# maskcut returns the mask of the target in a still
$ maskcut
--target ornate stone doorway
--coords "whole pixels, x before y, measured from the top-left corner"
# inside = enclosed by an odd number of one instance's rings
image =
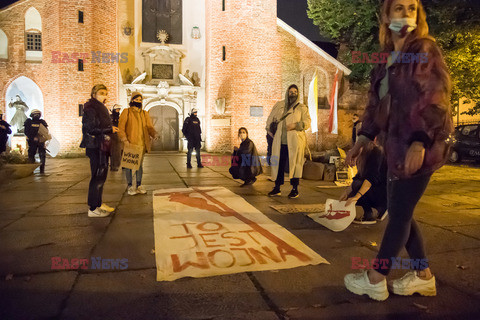
[[[152,142],[152,151],[179,151],[179,117],[178,113],[176,109],[170,106],[164,105],[158,105],[148,109],[155,129],[159,134],[159,139]]]

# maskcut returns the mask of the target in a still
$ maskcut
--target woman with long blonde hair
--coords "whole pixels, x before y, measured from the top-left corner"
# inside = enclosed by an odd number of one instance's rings
[[[450,96],[450,83],[449,74],[440,49],[428,32],[425,12],[420,0],[385,0],[381,9],[380,42],[383,50],[387,52],[395,51],[390,55],[387,63],[378,65],[372,73],[369,101],[363,119],[362,128],[356,143],[347,156],[347,163],[353,165],[365,144],[377,137],[382,143],[386,154],[388,171],[387,191],[388,223],[373,269],[356,274],[346,274],[344,281],[347,289],[356,294],[367,294],[371,299],[384,300],[389,296],[386,279],[392,266],[398,267],[398,255],[404,247],[410,256],[410,271],[403,277],[392,282],[390,288],[393,293],[401,295],[410,295],[416,292],[426,296],[436,295],[435,279],[429,267],[420,230],[413,217],[414,209],[424,192],[433,173],[445,163],[449,151],[448,138],[453,130],[453,126],[449,104]]]

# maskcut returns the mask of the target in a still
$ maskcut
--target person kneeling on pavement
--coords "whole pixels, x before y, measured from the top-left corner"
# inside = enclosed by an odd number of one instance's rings
[[[256,180],[256,176],[260,175],[263,171],[257,150],[253,141],[248,138],[248,133],[247,128],[241,127],[238,132],[238,136],[242,141],[239,148],[235,147],[234,152],[232,156],[232,165],[229,171],[234,179],[240,179],[244,181],[243,186],[252,185]]]
[[[151,151],[151,138],[157,139],[157,133],[154,127],[148,112],[142,109],[143,95],[138,92],[133,92],[131,97],[130,106],[121,113],[119,121],[119,130],[118,135],[125,147],[132,145],[141,146],[143,149],[143,154]],[[144,157],[142,155],[142,162],[139,168],[136,172],[136,187],[133,186],[133,173],[131,169],[124,168],[128,186],[128,195],[134,195],[138,193],[143,194],[147,193],[146,189],[141,185],[143,173],[143,161]]]
[[[387,181],[387,169],[386,160],[382,148],[371,141],[364,148],[361,155],[357,161],[358,172],[353,179],[351,186],[347,188],[339,201],[346,201],[346,206],[350,205],[352,202],[356,202],[356,206],[362,206],[364,213],[360,219],[355,219],[353,223],[362,224],[374,224],[378,221],[383,221],[387,215],[387,193],[386,189]],[[373,209],[377,209],[377,217],[374,216]]]
[[[29,162],[35,163],[35,157],[37,150],[40,158],[40,173],[44,173],[45,166],[46,160],[46,150],[45,143],[49,138],[44,134],[48,134],[47,126],[46,120],[40,119],[42,115],[41,110],[35,109],[31,111],[30,118],[26,120],[24,124],[25,132],[28,142],[28,154]]]

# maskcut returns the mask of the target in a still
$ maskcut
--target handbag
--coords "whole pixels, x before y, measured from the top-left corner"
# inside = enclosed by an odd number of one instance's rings
[[[298,105],[298,102],[292,109],[293,111],[291,112],[286,112],[288,113],[284,115],[277,121],[273,121],[270,123],[269,130],[274,136],[278,128],[278,124],[285,119],[288,115],[292,114],[295,109]]]
[[[306,159],[306,160],[303,166],[302,178],[308,180],[322,180],[323,178],[325,165],[324,164],[319,162],[315,162],[312,160],[312,156],[309,148],[307,143],[307,148],[309,155],[309,159]]]

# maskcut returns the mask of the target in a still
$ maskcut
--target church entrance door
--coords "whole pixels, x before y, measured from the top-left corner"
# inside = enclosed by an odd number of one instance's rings
[[[159,139],[152,142],[152,151],[179,151],[179,125],[178,112],[172,107],[163,105],[153,107],[148,111],[152,120],[155,129],[159,135]]]

